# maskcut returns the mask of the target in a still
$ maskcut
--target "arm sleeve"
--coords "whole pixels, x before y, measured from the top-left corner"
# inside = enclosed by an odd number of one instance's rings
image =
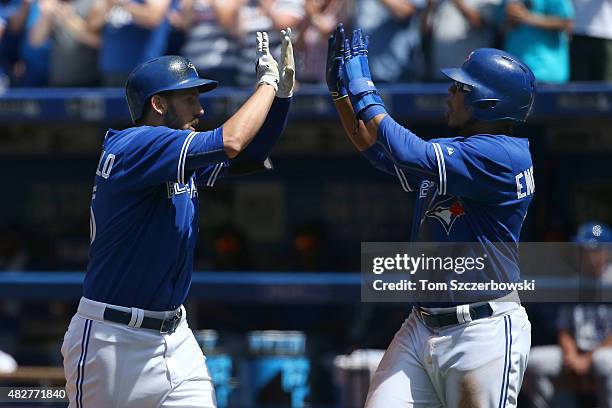
[[[247,148],[233,159],[201,167],[196,170],[196,181],[199,186],[212,187],[218,179],[230,176],[235,176],[251,174],[260,171],[270,170],[273,169],[272,163],[268,157],[273,147],[279,139],[285,128],[288,114],[291,103],[291,98],[275,98],[268,114],[261,128]],[[222,127],[215,130],[222,133]]]
[[[194,132],[170,129],[165,127],[143,127],[142,129],[134,133],[127,149],[123,170],[136,184],[144,186],[153,185],[165,182],[176,182],[184,184],[189,180],[193,169],[224,161],[228,159],[223,146],[222,133],[218,130],[207,132]]]
[[[201,187],[213,187],[216,181],[217,180],[224,177],[228,174],[228,170],[230,165],[230,161],[226,161],[218,163],[209,165],[205,167],[200,168],[195,171],[196,179],[196,184]]]
[[[244,175],[266,170],[271,170],[273,167],[268,157],[275,144],[277,143],[286,126],[288,114],[292,98],[275,98],[268,114],[261,128],[247,147],[234,158],[229,161],[227,171],[224,175],[235,176]]]
[[[388,158],[380,145],[376,143],[362,152],[362,153],[371,164],[376,168],[381,171],[394,176],[397,176],[404,191],[408,192],[412,192],[418,184],[418,179],[412,175],[405,172],[396,165],[392,160]]]
[[[511,194],[513,186],[512,164],[507,153],[501,144],[495,142],[495,137],[480,135],[468,138],[452,139],[426,142],[398,124],[388,116],[383,119],[379,128],[378,143],[382,145],[386,153],[398,167],[415,175],[425,175],[437,181],[440,195],[455,195],[485,201],[498,201],[500,194]]]
[[[279,139],[286,126],[288,114],[292,98],[280,98],[276,97],[273,102],[268,114],[262,126],[250,144],[233,160],[237,160],[242,156],[256,162],[264,162]]]

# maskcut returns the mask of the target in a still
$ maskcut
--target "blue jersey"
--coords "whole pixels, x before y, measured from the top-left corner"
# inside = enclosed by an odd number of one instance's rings
[[[379,169],[396,176],[405,190],[414,192],[416,198],[411,235],[412,241],[431,242],[471,243],[491,260],[483,271],[475,271],[467,278],[473,282],[517,282],[520,278],[518,251],[518,243],[522,226],[535,190],[532,162],[528,140],[504,135],[479,135],[424,141],[395,122],[390,116],[386,116],[380,124],[378,142],[365,152],[367,158]],[[498,297],[506,293],[489,293],[490,298]],[[485,294],[479,292],[476,296],[480,298]]]
[[[220,131],[200,133],[174,130],[164,127],[151,127],[143,126],[120,131],[109,130],[103,144],[103,150],[96,174],[91,207],[91,236],[90,259],[84,285],[84,296],[90,299],[117,305],[154,310],[170,310],[182,305],[190,284],[193,256],[198,230],[198,202],[197,183],[212,185],[217,170],[226,163]],[[185,170],[187,146],[198,135],[210,140],[210,165],[196,172]]]
[[[84,296],[90,299],[111,304],[153,310],[173,310],[185,301],[191,282],[193,255],[198,233],[198,187],[212,187],[216,180],[227,175],[244,174],[258,169],[253,163],[263,164],[284,129],[291,99],[275,98],[264,124],[248,147],[234,159],[229,160],[224,152],[222,127],[208,132],[194,132],[147,126],[130,128],[122,131],[109,130],[103,142],[103,150],[96,173],[91,204],[91,235],[90,258],[84,284]]]

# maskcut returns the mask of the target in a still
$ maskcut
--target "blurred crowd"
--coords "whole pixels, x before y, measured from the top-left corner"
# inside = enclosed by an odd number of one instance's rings
[[[519,57],[531,67],[540,83],[612,80],[612,2],[600,0],[0,0],[0,74],[4,86],[24,87],[33,86],[69,87],[74,86],[122,86],[130,70],[142,61],[164,54],[182,54],[191,59],[203,75],[219,80],[224,85],[246,85],[252,82],[255,31],[269,31],[274,48],[280,45],[278,30],[288,26],[295,27],[295,47],[299,65],[297,78],[304,83],[323,82],[327,39],[339,21],[343,21],[349,28],[360,27],[370,36],[371,69],[375,80],[381,82],[441,81],[439,67],[460,65],[470,50],[481,47],[503,48]]]

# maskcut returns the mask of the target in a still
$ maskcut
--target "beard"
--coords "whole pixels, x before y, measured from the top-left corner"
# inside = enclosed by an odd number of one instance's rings
[[[180,118],[172,104],[168,104],[168,107],[164,114],[162,118],[163,120],[163,125],[169,128],[174,129],[182,130],[184,125],[185,125]]]

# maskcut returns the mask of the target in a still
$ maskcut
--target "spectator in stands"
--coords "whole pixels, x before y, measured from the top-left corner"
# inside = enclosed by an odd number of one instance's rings
[[[560,393],[555,388],[555,384],[563,385],[570,390],[579,391],[597,391],[598,407],[612,407],[612,303],[585,303],[573,305],[562,305],[558,317],[558,345],[542,346],[532,348],[525,376],[525,391],[536,408],[559,406],[559,401],[554,401]],[[575,241],[582,245],[580,273],[599,279],[608,279],[611,271],[610,265],[609,246],[601,246],[612,241],[612,231],[602,223],[585,223],[579,229]],[[564,396],[564,401],[568,402],[569,396]]]
[[[0,6],[0,92],[3,92],[8,86],[8,76],[5,71],[5,65],[3,39],[6,27],[7,22],[3,15],[1,8],[3,6]]]
[[[235,86],[238,69],[238,57],[237,28],[238,14],[241,4],[241,0],[183,0],[181,16],[186,35],[186,40],[181,53],[191,60],[199,71],[200,75],[217,80],[224,85]]]
[[[421,44],[421,35],[419,14],[426,5],[426,0],[358,0],[356,3],[355,26],[360,27],[370,38],[370,69],[374,80],[378,82],[402,82],[423,80],[424,74],[424,62]],[[463,60],[465,52],[459,62]],[[445,5],[440,4],[443,10]],[[445,49],[444,54],[450,51]],[[435,13],[430,16],[434,18]]]
[[[348,17],[347,6],[349,1],[343,0],[305,0],[305,16],[298,30],[301,33],[296,43],[295,47],[298,52],[298,60],[300,76],[300,80],[303,82],[315,83],[324,81],[326,63],[327,45],[327,39],[338,23]]]
[[[570,63],[571,69],[570,76],[572,81],[612,81],[612,2],[599,0],[573,0],[575,12],[575,21],[570,47]]]
[[[538,82],[545,83],[566,83],[569,79],[569,52],[568,33],[572,30],[573,18],[573,8],[570,0],[507,0],[505,7],[505,21],[504,25],[505,39],[505,49],[519,58],[531,68]]]
[[[493,46],[495,35],[495,16],[501,0],[428,0],[422,19],[422,29],[427,41],[428,65],[428,79],[436,81],[448,79],[441,74],[440,69],[444,67],[461,65],[465,58],[473,49]]]
[[[99,64],[102,82],[104,86],[118,87],[124,85],[128,75],[134,67],[144,61],[163,55],[166,49],[170,27],[167,15],[170,9],[171,0],[101,0],[95,4],[89,18],[90,27],[96,32],[101,32],[102,40],[99,58]]]
[[[40,9],[38,1],[28,0],[16,0],[13,4],[14,9],[8,19],[8,29],[6,42],[9,48],[8,53],[13,55],[13,61],[10,74],[14,85],[28,87],[44,86],[47,82],[48,70],[49,48],[48,42],[34,47],[26,40],[30,31],[40,16]]]
[[[10,51],[15,48],[14,43],[16,42],[11,36],[8,19],[12,14],[14,10],[14,0],[1,0],[0,3],[0,77],[3,79],[2,84],[5,85],[5,82],[8,81],[8,76],[12,69],[15,59],[14,57],[15,53]]]
[[[2,38],[3,38],[6,27],[7,22],[6,17],[4,14],[4,6],[2,5],[0,5],[0,43],[2,42]]]
[[[173,0],[168,15],[168,19],[170,27],[165,54],[168,55],[182,55],[181,51],[185,42],[185,31],[186,29],[183,14],[187,4],[193,0]]]
[[[304,17],[304,0],[240,0],[241,4],[238,15],[239,50],[238,71],[238,84],[243,85],[252,84],[252,68],[250,61],[254,59],[252,41],[257,31],[268,31],[270,46],[273,55],[279,55],[280,41],[279,31],[285,27],[298,27]]]
[[[97,70],[91,68],[97,66],[97,56],[100,43],[100,35],[90,29],[85,20],[89,14],[95,0],[39,0],[41,15],[30,31],[29,36],[30,46],[39,47],[51,38],[49,85],[58,87],[81,86],[95,86],[98,82]]]

